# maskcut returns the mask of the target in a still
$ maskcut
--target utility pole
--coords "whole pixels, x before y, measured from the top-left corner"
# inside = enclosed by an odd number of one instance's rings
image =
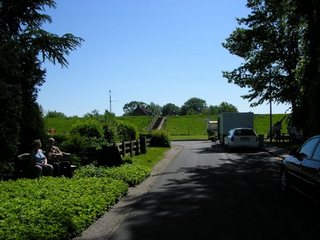
[[[270,125],[269,132],[270,144],[272,141],[272,90],[271,81],[270,79],[269,86],[270,91],[269,93],[269,97],[270,113]]]
[[[112,113],[112,103],[111,94],[111,90],[109,90],[109,112]]]

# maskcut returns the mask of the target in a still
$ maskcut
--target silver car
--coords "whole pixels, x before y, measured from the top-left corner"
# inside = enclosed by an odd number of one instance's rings
[[[234,128],[229,131],[228,134],[224,139],[225,147],[229,149],[238,148],[258,148],[259,144],[259,142],[257,134],[254,129],[250,128]]]

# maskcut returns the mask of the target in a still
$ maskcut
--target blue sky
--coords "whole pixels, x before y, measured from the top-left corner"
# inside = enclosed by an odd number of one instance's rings
[[[227,102],[236,106],[239,111],[251,111],[255,113],[269,113],[269,105],[250,108],[248,101],[241,98],[248,90],[229,83],[222,76],[222,71],[231,70],[240,65],[242,60],[236,56],[232,55],[222,47],[222,43],[237,26],[236,17],[246,17],[250,11],[245,7],[246,0],[93,0],[56,0],[57,8],[46,10],[54,22],[44,26],[46,30],[59,35],[66,33],[71,33],[84,39],[82,46],[68,56],[69,65],[67,69],[47,62],[43,65],[47,69],[46,83],[42,86],[39,94],[38,101],[45,111],[58,111],[70,116],[76,115],[81,116],[96,109],[101,113],[109,109],[109,91],[111,91],[112,106],[112,112],[119,116],[123,114],[123,106],[132,101],[141,101],[148,104],[152,102],[162,106],[168,103],[173,103],[180,107],[190,98],[195,97],[205,100],[208,105],[218,105],[222,102]],[[273,113],[283,113],[288,109],[287,105],[273,105]]]

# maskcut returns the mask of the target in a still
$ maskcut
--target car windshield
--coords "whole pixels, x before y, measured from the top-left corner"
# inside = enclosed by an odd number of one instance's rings
[[[237,136],[254,136],[256,135],[254,131],[251,129],[236,129],[234,135]]]

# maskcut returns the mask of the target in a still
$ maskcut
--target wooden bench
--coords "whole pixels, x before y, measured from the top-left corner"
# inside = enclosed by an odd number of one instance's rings
[[[36,178],[40,176],[36,176],[35,166],[35,162],[31,159],[30,153],[25,153],[18,155],[15,162],[15,167],[14,174],[15,178]],[[77,167],[76,165],[75,165],[71,164],[71,167],[72,175]]]
[[[31,178],[35,176],[33,176],[34,164],[30,156],[30,153],[25,153],[18,155],[15,161],[15,168],[14,172],[15,178]]]

